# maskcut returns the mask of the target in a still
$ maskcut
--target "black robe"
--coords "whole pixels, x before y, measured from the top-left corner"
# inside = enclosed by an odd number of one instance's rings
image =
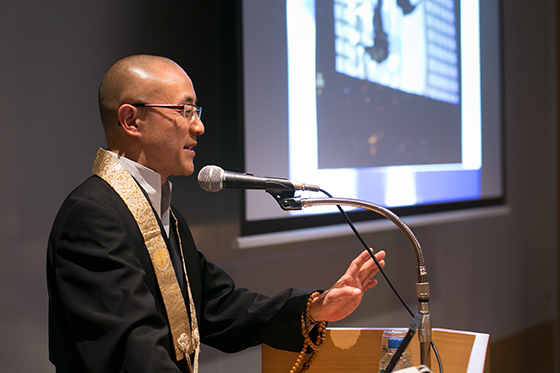
[[[47,282],[49,294],[49,343],[50,359],[59,372],[77,373],[86,372],[189,372],[185,359],[177,362],[165,309],[150,258],[136,221],[118,194],[101,178],[93,175],[72,192],[64,202],[55,220],[48,243],[47,262]],[[189,280],[197,313],[201,342],[225,352],[234,352],[263,343],[280,349],[299,351],[303,342],[300,326],[300,316],[311,290],[289,289],[272,298],[240,288],[236,288],[231,278],[218,267],[207,261],[203,254],[197,251],[187,224],[179,213],[173,209],[176,216]]]

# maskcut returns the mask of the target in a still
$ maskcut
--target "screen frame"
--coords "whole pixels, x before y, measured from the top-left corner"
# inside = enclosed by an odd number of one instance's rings
[[[503,84],[503,46],[501,0],[496,0],[497,10],[497,41],[499,45],[496,55],[499,73],[496,77],[499,81],[497,85],[497,93],[499,102],[497,112],[499,117],[497,126],[499,132],[500,149],[498,150],[500,166],[500,181],[502,194],[498,196],[492,196],[474,200],[433,203],[410,206],[394,207],[389,209],[401,217],[417,217],[428,214],[467,210],[474,210],[487,207],[505,206],[506,201],[505,146]],[[343,217],[338,213],[317,214],[301,216],[289,216],[282,218],[256,220],[248,221],[246,210],[246,193],[241,193],[241,217],[240,232],[241,236],[249,236],[335,225],[344,223]],[[384,217],[369,211],[349,211],[348,214],[353,222],[376,221]],[[244,87],[244,79],[240,79],[240,94],[238,98],[241,104],[241,118],[243,131],[245,131],[244,122],[245,118]],[[242,75],[244,69],[243,62],[243,26],[238,33],[240,50],[240,69]],[[239,24],[243,25],[243,1],[239,0],[239,9],[237,13]],[[484,79],[485,69],[482,62],[485,56],[481,56],[481,80]],[[242,151],[243,169],[246,170],[245,155]],[[482,131],[483,140],[486,128],[483,122]],[[482,104],[484,104],[485,97],[481,97]],[[240,136],[242,143],[246,136]],[[480,18],[485,16],[481,10]],[[273,175],[283,177],[288,175]],[[484,24],[481,20],[481,29]],[[273,199],[272,195],[266,197]],[[483,34],[482,28],[479,34]]]

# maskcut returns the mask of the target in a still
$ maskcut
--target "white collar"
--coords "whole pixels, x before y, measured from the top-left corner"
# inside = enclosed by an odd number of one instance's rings
[[[161,175],[155,171],[149,168],[131,160],[125,157],[112,152],[112,153],[126,169],[135,179],[145,191],[153,207],[161,220],[168,237],[169,237],[170,218],[169,214],[172,188],[172,183],[168,180],[161,186]]]

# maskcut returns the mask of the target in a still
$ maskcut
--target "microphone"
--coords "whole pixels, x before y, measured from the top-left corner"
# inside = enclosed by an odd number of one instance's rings
[[[316,191],[320,191],[319,186],[289,180],[284,178],[267,177],[245,173],[241,173],[225,171],[218,166],[212,165],[207,165],[201,169],[198,175],[198,182],[201,188],[208,192],[217,192],[223,189],[262,189],[268,192],[277,193],[287,191],[303,190]]]

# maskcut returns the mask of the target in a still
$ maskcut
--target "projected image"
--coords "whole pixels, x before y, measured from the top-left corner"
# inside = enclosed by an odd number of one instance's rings
[[[289,161],[290,177],[297,180],[310,180],[317,185],[328,186],[330,192],[376,202],[386,206],[407,206],[425,203],[473,199],[480,197],[481,140],[479,51],[478,46],[478,12],[474,2],[462,2],[459,13],[458,1],[448,0],[337,0],[333,1],[289,0],[286,7],[287,21]],[[456,20],[461,13],[462,28],[460,33]]]
[[[336,71],[347,76],[380,84],[384,86],[454,104],[459,103],[459,84],[457,34],[453,0],[426,1],[416,0],[366,0],[362,1],[348,0],[336,0],[334,4],[334,31],[335,67]]]
[[[279,176],[319,186],[335,196],[360,199],[394,208],[476,201],[501,193],[500,154],[499,126],[500,122],[498,73],[496,69],[486,72],[485,79],[481,79],[481,42],[490,39],[487,33],[481,41],[480,4],[489,5],[477,0],[287,0],[272,1],[244,0],[244,41],[245,171],[261,175]],[[246,191],[245,209],[247,222],[271,221],[287,216],[266,193]],[[292,215],[317,215],[337,211],[335,207],[315,207],[288,213]],[[486,61],[498,61],[499,48],[489,44],[485,49]],[[315,193],[301,192],[302,198],[315,198]],[[483,93],[488,95],[484,111],[481,105]],[[486,22],[485,27],[494,27],[495,22]]]
[[[316,28],[317,119],[319,142],[319,168],[372,167],[403,165],[461,163],[461,121],[459,55],[454,1],[450,0],[361,0],[337,0],[332,2],[322,1],[316,3]],[[341,129],[345,139],[341,142]]]

